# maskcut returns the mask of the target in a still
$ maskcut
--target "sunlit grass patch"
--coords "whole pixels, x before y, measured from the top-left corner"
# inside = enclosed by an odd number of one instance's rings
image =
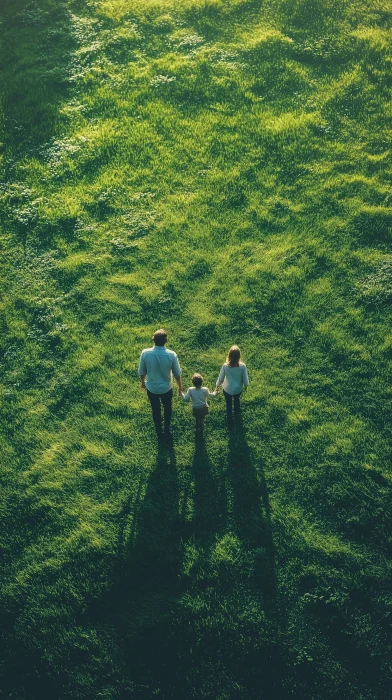
[[[385,697],[388,692],[391,527],[390,426],[391,295],[389,157],[390,10],[375,3],[232,0],[100,0],[88,3],[43,0],[42,6],[19,1],[3,9],[5,93],[1,141],[5,144],[0,202],[2,300],[0,401],[2,466],[1,536],[4,694],[33,699],[42,695],[42,683],[51,697],[267,698]],[[151,408],[137,378],[138,355],[161,325],[169,332],[169,347],[178,352],[185,389],[198,370],[211,390],[231,344],[239,343],[251,382],[241,398],[242,417],[229,432],[222,393],[210,402],[203,443],[195,441],[195,420],[174,389],[172,443],[159,444],[152,429]]]

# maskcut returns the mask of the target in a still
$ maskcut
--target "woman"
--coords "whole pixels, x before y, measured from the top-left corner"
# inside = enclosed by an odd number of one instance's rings
[[[234,414],[238,415],[240,411],[240,397],[243,389],[249,385],[249,380],[246,365],[240,361],[241,353],[238,345],[233,345],[230,349],[225,363],[221,369],[216,384],[216,391],[223,383],[223,392],[226,402],[227,415],[229,423],[232,421],[232,405],[234,400]]]

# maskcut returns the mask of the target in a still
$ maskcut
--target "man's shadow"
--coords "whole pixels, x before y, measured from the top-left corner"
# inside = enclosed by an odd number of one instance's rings
[[[119,543],[119,562],[117,578],[105,607],[110,617],[111,626],[115,626],[124,655],[130,678],[137,685],[150,687],[153,682],[167,684],[172,676],[175,659],[173,652],[176,643],[172,638],[171,631],[176,615],[177,600],[179,593],[179,571],[181,555],[181,522],[179,514],[179,484],[174,450],[169,446],[160,446],[155,466],[149,477],[144,497],[141,497],[142,486],[133,502],[125,504],[121,516]]]
[[[270,507],[262,460],[257,460],[257,469],[254,457],[248,445],[241,415],[239,414],[230,432],[229,443],[229,455],[228,474],[231,482],[233,494],[233,514],[236,532],[242,543],[244,548],[249,554],[253,562],[253,572],[255,587],[261,593],[264,603],[271,602],[275,597],[276,588],[274,554],[274,548],[272,536]]]

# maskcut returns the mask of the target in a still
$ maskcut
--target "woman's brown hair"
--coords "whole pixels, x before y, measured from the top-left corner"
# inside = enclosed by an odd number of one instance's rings
[[[239,366],[239,362],[241,355],[240,349],[237,345],[233,345],[229,350],[228,355],[226,361],[226,363],[232,367],[234,367]]]

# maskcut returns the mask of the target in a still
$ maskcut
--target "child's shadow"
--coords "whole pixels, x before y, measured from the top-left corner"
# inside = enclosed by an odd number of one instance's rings
[[[275,579],[274,550],[271,527],[270,508],[262,461],[258,460],[256,469],[254,458],[246,440],[246,435],[242,422],[241,416],[237,416],[235,431],[230,433],[229,444],[229,461],[228,472],[233,491],[233,513],[237,534],[253,561],[253,571],[256,583],[265,600],[274,599],[276,586]]]
[[[227,501],[225,489],[220,474],[215,474],[203,440],[199,440],[196,444],[192,467],[192,472],[194,480],[194,495],[193,512],[192,533],[203,547],[208,547],[215,542],[217,536],[225,527],[227,519]]]

